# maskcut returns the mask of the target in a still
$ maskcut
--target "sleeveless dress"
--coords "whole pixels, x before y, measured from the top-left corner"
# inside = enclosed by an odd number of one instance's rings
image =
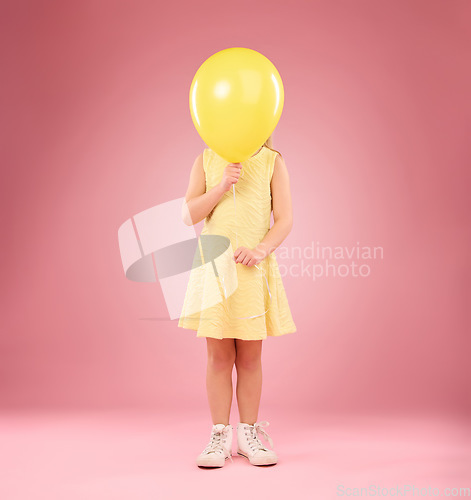
[[[235,187],[235,208],[233,188],[226,192],[205,220],[198,243],[194,264],[189,280],[178,327],[197,330],[196,337],[235,338],[246,340],[259,340],[296,332],[296,327],[292,317],[275,254],[272,252],[255,267],[236,263],[233,259],[234,251],[241,246],[253,249],[265,236],[269,230],[272,205],[270,185],[277,153],[264,145],[259,152],[241,164],[243,169]],[[228,162],[211,149],[207,148],[203,152],[203,164],[206,180],[206,192],[219,183]]]

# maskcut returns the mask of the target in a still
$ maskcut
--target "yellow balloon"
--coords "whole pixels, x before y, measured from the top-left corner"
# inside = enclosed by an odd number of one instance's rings
[[[190,88],[189,99],[191,116],[195,127],[206,145],[230,163],[244,162],[257,151],[273,132],[281,116],[284,103],[284,88],[279,72],[270,60],[255,50],[239,47],[234,47],[219,51],[206,59],[196,72]]]

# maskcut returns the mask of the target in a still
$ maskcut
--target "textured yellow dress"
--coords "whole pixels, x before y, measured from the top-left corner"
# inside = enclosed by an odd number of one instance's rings
[[[199,254],[194,262],[200,259],[202,266],[194,265],[190,276],[178,327],[197,330],[196,337],[235,338],[246,340],[258,340],[296,332],[296,327],[292,317],[275,254],[271,253],[255,267],[236,263],[232,258],[235,251],[239,246],[254,248],[264,237],[269,230],[272,206],[270,185],[277,153],[264,145],[261,150],[242,164],[242,172],[235,186],[235,205],[233,188],[226,192],[206,219],[199,240]],[[206,180],[206,192],[220,182],[228,162],[211,149],[205,148],[203,154],[203,164]],[[205,254],[201,242],[204,238],[209,239],[213,238],[211,250],[213,256],[223,254],[210,262],[205,262]]]

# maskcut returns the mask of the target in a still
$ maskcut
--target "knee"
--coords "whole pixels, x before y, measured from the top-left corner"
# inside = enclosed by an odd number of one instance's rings
[[[226,352],[224,351],[220,352],[212,352],[208,354],[208,363],[212,369],[220,371],[224,371],[230,369],[234,366],[235,358],[235,352]]]
[[[257,353],[246,353],[242,354],[237,354],[235,362],[236,368],[250,371],[254,371],[259,369],[261,365],[261,356]]]

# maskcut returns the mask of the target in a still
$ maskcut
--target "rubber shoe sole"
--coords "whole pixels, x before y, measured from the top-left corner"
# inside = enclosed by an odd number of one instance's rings
[[[227,459],[228,461],[229,457],[225,457],[224,461],[215,463],[214,460],[209,457],[206,459],[200,458],[202,459],[197,460],[197,466],[203,468],[220,468],[224,466]]]
[[[263,466],[270,465],[274,465],[277,463],[277,459],[273,460],[272,458],[264,456],[258,457],[253,457],[251,460],[249,457],[238,450],[237,454],[246,458],[247,458],[252,465]]]

